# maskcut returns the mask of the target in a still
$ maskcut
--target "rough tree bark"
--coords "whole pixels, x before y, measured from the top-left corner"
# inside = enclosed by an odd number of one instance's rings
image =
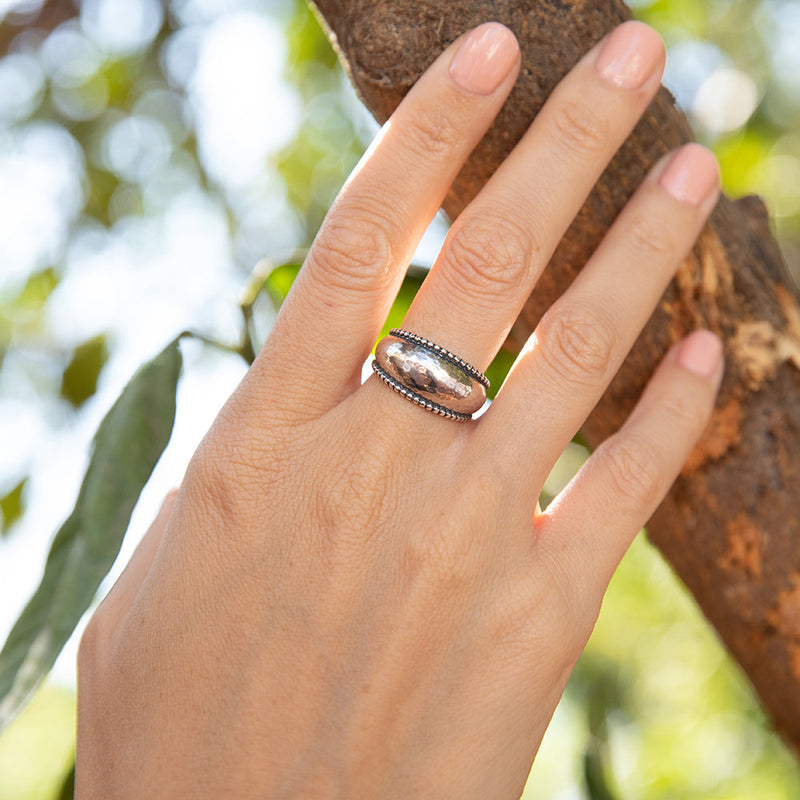
[[[760,199],[751,196],[735,202],[724,196],[691,255],[682,265],[634,349],[582,431],[594,447],[621,425],[668,346],[690,330],[703,325],[719,333],[725,342],[727,369],[713,419],[668,496],[648,524],[649,536],[673,566],[752,681],[779,730],[800,755],[800,357],[800,308],[796,291],[769,228],[766,211]],[[452,219],[459,214],[520,137],[554,86],[587,49],[630,14],[622,0],[315,0],[335,37],[357,89],[380,123],[384,122],[419,75],[445,46],[470,27],[493,18],[514,29],[524,51],[520,79],[508,103],[455,182],[443,207]],[[547,308],[571,282],[651,165],[662,155],[691,138],[690,127],[663,87],[631,137],[613,160],[558,249],[513,329],[508,345],[518,350]]]

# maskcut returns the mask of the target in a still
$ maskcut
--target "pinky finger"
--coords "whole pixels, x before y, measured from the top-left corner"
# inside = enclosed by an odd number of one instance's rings
[[[572,575],[581,592],[599,600],[619,562],[635,536],[661,503],[709,422],[724,369],[721,340],[710,331],[697,330],[673,346],[657,369],[632,413],[621,429],[600,445],[571,481],[536,519],[537,541],[558,562],[559,574]]]

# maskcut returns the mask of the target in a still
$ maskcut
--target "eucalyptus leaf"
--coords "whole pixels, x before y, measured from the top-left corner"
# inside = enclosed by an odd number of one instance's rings
[[[86,611],[117,556],[134,507],[142,490],[170,438],[175,414],[175,394],[182,361],[177,339],[135,374],[100,425],[94,439],[93,450],[74,510],[58,531],[53,541],[40,585],[14,626],[0,654],[0,732],[5,729],[25,704],[51,667],[82,616]]]

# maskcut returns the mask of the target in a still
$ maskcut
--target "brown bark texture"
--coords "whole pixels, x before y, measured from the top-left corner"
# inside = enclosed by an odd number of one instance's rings
[[[0,54],[7,53],[14,39],[23,31],[32,31],[44,36],[63,23],[77,16],[77,9],[73,0],[48,0],[40,8],[28,13],[19,14],[11,13],[0,25]]]
[[[718,332],[725,342],[726,372],[713,418],[665,500],[647,524],[648,534],[680,576],[756,688],[777,729],[800,755],[800,344],[800,308],[797,291],[770,231],[765,207],[757,196],[734,201],[723,196],[691,255],[683,263],[622,368],[582,430],[592,448],[620,427],[668,347],[691,330],[703,326]],[[316,0],[360,95],[379,121],[385,121],[416,79],[446,45],[470,27],[493,18],[511,27],[521,43],[523,61],[519,80],[508,102],[457,178],[443,206],[453,220],[475,195],[525,131],[557,82],[590,47],[631,13],[621,0]],[[662,88],[635,130],[608,167],[557,250],[511,332],[507,346],[518,351],[548,306],[566,289],[655,160],[693,137],[689,125],[668,91]]]

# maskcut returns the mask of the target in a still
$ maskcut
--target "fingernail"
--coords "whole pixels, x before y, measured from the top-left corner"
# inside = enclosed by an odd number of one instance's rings
[[[722,342],[713,332],[706,330],[697,330],[689,335],[680,346],[678,357],[679,364],[689,371],[703,378],[711,378],[718,366],[722,352]]]
[[[509,29],[497,22],[487,22],[471,31],[459,48],[450,65],[449,72],[454,82],[463,89],[469,92],[482,95],[492,94],[500,85],[513,67],[518,55],[518,45],[515,37]]]
[[[663,59],[664,46],[660,37],[652,28],[638,21],[629,21],[619,26],[609,35],[595,61],[595,69],[606,80],[616,86],[627,89],[639,89],[651,77]]]
[[[701,205],[719,186],[719,168],[715,157],[707,148],[695,143],[690,143],[679,149],[673,156],[659,178],[660,185],[671,195],[680,202],[696,207]]]

